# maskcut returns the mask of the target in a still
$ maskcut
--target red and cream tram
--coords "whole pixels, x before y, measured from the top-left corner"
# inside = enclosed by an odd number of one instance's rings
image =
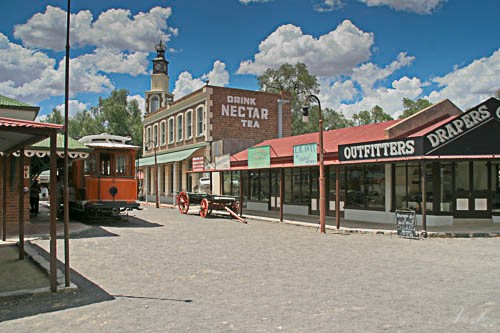
[[[70,192],[70,215],[77,217],[90,217],[117,216],[122,212],[134,209],[139,209],[139,204],[137,200],[137,183],[135,165],[136,154],[139,147],[128,143],[132,138],[107,134],[83,136],[79,141],[91,149],[90,156],[84,160],[77,160],[72,163],[71,180],[73,193]]]

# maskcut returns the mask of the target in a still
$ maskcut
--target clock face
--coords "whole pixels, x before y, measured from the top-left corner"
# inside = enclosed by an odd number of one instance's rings
[[[158,71],[162,71],[163,69],[163,65],[160,63],[156,63],[154,67],[155,70]]]

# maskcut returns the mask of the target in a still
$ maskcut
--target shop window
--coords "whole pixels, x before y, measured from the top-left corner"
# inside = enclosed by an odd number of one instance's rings
[[[364,177],[363,166],[352,166],[347,169],[347,191],[346,206],[350,208],[365,208],[365,204]]]
[[[240,172],[238,171],[230,171],[228,172],[223,172],[223,194],[228,195],[240,197]]]
[[[346,171],[346,206],[350,208],[359,209],[383,210],[385,207],[385,166],[381,164],[374,164],[372,165],[356,166],[348,167]]]
[[[269,170],[254,170],[256,171],[251,171],[249,175],[250,179],[250,200],[259,201],[263,201],[268,200],[269,196]]]
[[[366,189],[366,207],[370,209],[376,209],[383,210],[385,207],[385,169],[384,165],[367,165],[365,168],[366,177],[365,181]]]
[[[440,163],[439,180],[439,190],[440,194],[435,196],[437,197],[433,199],[439,201],[439,211],[444,212],[451,212],[452,207],[453,195],[453,184],[452,180],[453,170],[451,163]]]
[[[491,173],[492,171],[491,180],[492,184],[491,185],[493,198],[492,199],[492,211],[495,212],[499,213],[500,211],[500,163],[493,163],[491,166]]]

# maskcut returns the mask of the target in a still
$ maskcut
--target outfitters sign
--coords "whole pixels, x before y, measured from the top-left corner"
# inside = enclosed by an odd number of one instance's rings
[[[351,161],[394,158],[422,155],[422,149],[421,140],[418,138],[413,138],[409,139],[389,140],[374,142],[359,143],[352,145],[339,145],[339,160],[344,162]]]

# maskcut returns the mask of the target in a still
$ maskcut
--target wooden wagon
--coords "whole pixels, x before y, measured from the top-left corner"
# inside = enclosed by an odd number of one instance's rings
[[[199,215],[204,218],[205,218],[211,214],[213,210],[226,210],[229,214],[237,219],[241,222],[245,223],[247,222],[238,215],[240,211],[240,203],[239,198],[232,196],[215,195],[204,193],[195,193],[182,191],[177,194],[176,201],[178,208],[181,214],[187,214],[191,205],[200,205]]]

